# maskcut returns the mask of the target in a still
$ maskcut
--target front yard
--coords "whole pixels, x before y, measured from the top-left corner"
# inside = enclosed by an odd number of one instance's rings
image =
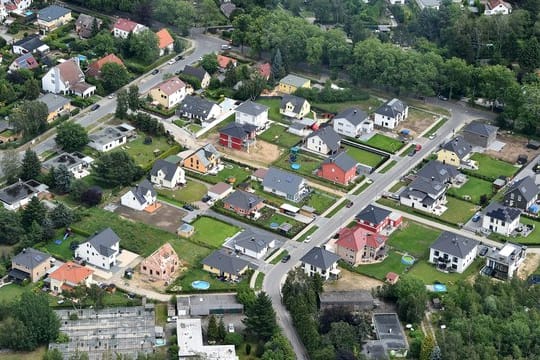
[[[500,176],[512,177],[516,173],[518,172],[519,168],[510,163],[501,160],[495,159],[485,154],[476,153],[471,156],[471,159],[477,161],[478,165],[478,170],[472,171],[473,173],[490,178],[496,178]]]
[[[402,252],[410,254],[418,258],[427,258],[430,246],[437,238],[440,235],[441,231],[420,224],[404,218],[404,223],[403,228],[397,230],[392,233],[387,242],[392,247]]]
[[[192,238],[195,241],[206,244],[215,248],[220,248],[227,238],[231,237],[241,230],[241,229],[237,227],[216,219],[204,216],[199,218],[191,224],[195,227],[195,232]]]
[[[348,145],[342,145],[348,155],[355,159],[360,163],[375,168],[382,163],[385,159],[385,157],[369,151]]]
[[[469,176],[468,181],[464,185],[459,188],[452,187],[448,189],[448,194],[455,196],[461,199],[467,196],[470,196],[470,201],[476,204],[480,204],[480,197],[485,194],[489,200],[493,195],[493,187],[491,183],[485,180]]]
[[[275,144],[279,146],[288,150],[289,149],[300,142],[302,140],[299,136],[292,134],[287,131],[288,127],[277,124],[272,124],[268,129],[258,136],[258,139],[271,143]]]
[[[193,203],[200,200],[207,192],[207,187],[203,184],[197,181],[187,180],[187,184],[174,190],[166,189],[162,188],[157,190],[159,194],[177,201],[184,203]]]

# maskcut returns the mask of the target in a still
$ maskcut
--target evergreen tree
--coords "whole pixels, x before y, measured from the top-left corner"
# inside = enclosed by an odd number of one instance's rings
[[[9,211],[1,207],[0,210],[0,244],[5,245],[13,245],[19,242],[24,238],[25,230],[21,225],[20,216],[20,212],[15,212]]]
[[[125,89],[121,89],[121,90],[117,92],[117,105],[115,113],[115,116],[120,119],[124,119],[127,117],[128,105],[128,95],[126,90]]]
[[[226,69],[224,82],[225,86],[229,87],[233,87],[237,82],[238,81],[236,71],[236,67],[231,63],[233,62],[229,62]]]
[[[278,48],[275,53],[272,61],[271,72],[271,76],[274,81],[278,81],[285,76],[286,72],[281,53],[281,50]]]
[[[33,197],[30,201],[26,207],[22,212],[21,219],[21,225],[26,229],[30,227],[34,221],[41,226],[46,218],[47,212],[45,207],[37,197]]]
[[[91,37],[92,37],[96,36],[99,32],[100,29],[98,28],[100,27],[96,18],[94,18],[91,27]]]
[[[275,333],[277,329],[276,315],[270,298],[265,292],[260,292],[257,296],[256,300],[252,307],[246,311],[246,317],[243,321],[246,326],[246,331],[265,341],[269,340]]]
[[[20,174],[20,178],[25,181],[32,179],[36,179],[40,175],[41,171],[41,163],[36,153],[29,149],[26,151],[22,161],[21,171]]]
[[[50,213],[50,219],[52,223],[55,228],[60,228],[69,226],[73,222],[74,218],[73,212],[62,203],[59,203]]]
[[[427,335],[423,340],[422,342],[420,354],[420,360],[429,360],[431,359],[431,355],[433,351],[435,346],[435,342],[432,336],[431,335]]]
[[[223,317],[221,317],[218,326],[218,341],[219,343],[223,343],[227,334],[227,330],[226,330],[224,322]]]
[[[62,164],[57,168],[56,168],[52,174],[53,178],[54,186],[55,191],[61,194],[65,194],[70,192],[72,180],[73,180],[73,174],[68,170],[66,166]]]
[[[33,221],[30,227],[26,228],[26,233],[24,238],[21,244],[17,247],[21,249],[32,247],[37,244],[43,241],[44,237],[44,231],[42,226],[35,221]]]
[[[209,344],[210,343],[214,343],[218,341],[219,339],[219,331],[217,321],[214,315],[210,315],[208,323],[207,336]]]
[[[128,106],[131,111],[135,111],[139,109],[140,105],[139,94],[139,87],[136,85],[130,85],[128,91]]]
[[[437,345],[435,345],[432,352],[431,353],[430,360],[442,360],[442,354],[439,346]]]

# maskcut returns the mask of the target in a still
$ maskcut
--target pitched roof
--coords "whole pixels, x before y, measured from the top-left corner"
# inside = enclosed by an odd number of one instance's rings
[[[138,185],[131,189],[131,191],[137,200],[140,204],[144,204],[148,201],[145,198],[145,197],[149,191],[152,197],[156,196],[157,194],[151,183],[146,179],[142,180]]]
[[[115,252],[112,248],[115,244],[119,243],[120,239],[116,233],[110,228],[106,228],[100,232],[90,237],[87,241],[102,255],[108,257],[115,253]]]
[[[24,38],[14,43],[13,42],[13,46],[18,46],[23,48],[29,52],[32,52],[40,47],[44,45],[44,43],[40,40],[39,35],[31,35],[29,36]]]
[[[508,188],[504,196],[512,192],[518,191],[525,200],[527,202],[533,199],[537,196],[539,191],[538,187],[535,182],[535,181],[531,176],[527,176],[516,182]]]
[[[263,187],[268,187],[277,191],[292,195],[297,194],[302,187],[305,181],[304,178],[297,175],[274,167],[270,167],[267,172],[264,178],[262,183]]]
[[[507,222],[511,222],[517,218],[521,215],[521,210],[516,208],[504,206],[504,205],[496,202],[492,202],[486,207],[485,211],[485,215],[487,216]]]
[[[128,19],[122,18],[118,18],[113,27],[114,30],[114,28],[127,32],[131,32],[137,27],[138,23],[135,22]]]
[[[124,64],[121,59],[114,54],[109,54],[91,63],[88,67],[87,71],[87,75],[95,77],[99,75],[103,66],[107,63],[115,63],[119,65],[124,66]]]
[[[38,67],[39,65],[37,61],[34,57],[31,52],[29,52],[20,56],[12,62],[16,63],[19,68],[26,69],[34,69]]]
[[[368,205],[358,213],[355,217],[356,219],[365,221],[369,223],[377,225],[383,222],[391,213],[390,211],[386,210],[374,205]]]
[[[461,159],[462,159],[468,155],[472,150],[472,145],[467,142],[464,138],[463,136],[459,135],[453,139],[444,144],[442,148],[449,151],[453,152]]]
[[[67,104],[70,103],[70,100],[62,96],[56,94],[50,93],[46,93],[38,98],[37,100],[46,104],[49,113],[56,111]]]
[[[83,266],[70,261],[65,263],[58,268],[49,275],[50,278],[61,282],[65,282],[74,285],[79,284],[87,279],[93,272],[93,271]]]
[[[281,83],[294,86],[298,88],[303,86],[305,83],[309,81],[310,80],[291,74],[289,74],[280,80],[280,84]]]
[[[258,236],[259,235],[251,230],[245,230],[238,234],[234,239],[234,245],[250,250],[257,252],[257,253],[269,247],[269,244],[274,240],[270,238]]]
[[[164,244],[143,260],[146,263],[151,263],[156,266],[163,269],[171,262],[179,261],[178,255],[169,242]]]
[[[257,70],[258,68],[258,73],[263,77],[267,79],[271,76],[271,64],[267,62],[259,65],[258,64]]]
[[[158,89],[162,92],[169,96],[186,87],[186,84],[176,76],[174,76],[168,79],[167,79],[153,87],[152,89]]]
[[[264,200],[254,194],[249,193],[241,190],[236,190],[226,197],[222,202],[227,203],[236,208],[239,208],[243,210],[249,210],[263,202]]]
[[[298,113],[300,112],[303,106],[307,101],[306,99],[296,96],[287,94],[282,97],[280,107],[282,109],[284,109],[288,103],[290,103],[294,106],[293,112]]]
[[[209,158],[213,155],[217,158],[221,158],[221,155],[217,150],[212,144],[208,143],[194,152],[189,157],[196,155],[198,156],[200,162],[201,161],[205,166],[210,163]]]
[[[220,250],[216,250],[204,259],[202,260],[202,264],[218,269],[222,272],[239,276],[241,272],[247,267],[245,266],[249,266],[249,262],[242,259],[233,255],[230,255]]]
[[[160,170],[165,174],[164,179],[168,181],[172,180],[172,179],[179,168],[176,164],[161,159],[157,159],[154,163],[150,173],[151,176],[157,176],[157,175]]]
[[[471,133],[485,137],[488,137],[495,132],[497,132],[498,128],[498,127],[483,123],[483,122],[478,121],[474,121],[470,123],[463,129],[464,132],[468,132]]]
[[[71,12],[70,10],[60,6],[56,5],[52,5],[40,10],[37,15],[37,19],[45,21],[48,22],[53,21]]]
[[[336,121],[338,119],[345,119],[349,122],[354,126],[358,126],[359,125],[368,118],[368,115],[362,110],[357,107],[353,107],[346,109],[339,113],[334,117],[333,121]]]
[[[219,66],[220,67],[224,69],[227,68],[228,64],[231,63],[234,65],[238,62],[234,59],[233,58],[218,54],[217,57],[217,59]]]
[[[79,34],[84,37],[90,37],[92,33],[92,29],[94,22],[95,21],[96,21],[97,27],[100,28],[103,22],[101,19],[85,14],[80,14],[76,22],[76,27],[80,28],[79,29]]]
[[[188,65],[186,65],[183,70],[182,72],[187,75],[196,77],[197,78],[202,81],[207,74],[208,76],[208,74],[203,68],[199,67],[195,67]]]
[[[340,135],[336,132],[334,130],[331,126],[325,126],[316,131],[312,132],[311,134],[306,137],[306,141],[311,138],[317,136],[329,147],[331,151],[335,152],[335,151],[339,150],[340,146],[341,139]]]
[[[422,199],[422,203],[429,205],[433,204],[435,200],[440,193],[446,189],[445,185],[435,180],[432,180],[421,177],[417,177],[413,182],[400,193],[400,197],[408,197],[413,196]]]
[[[339,233],[339,238],[336,245],[349,249],[351,249],[356,252],[363,250],[366,245],[372,248],[376,249],[383,245],[386,241],[388,237],[378,234],[374,233],[361,227],[360,225],[356,225],[355,227],[351,228],[346,227],[342,229]]]
[[[243,103],[236,108],[236,112],[239,112],[248,114],[253,116],[257,116],[269,110],[269,107],[266,106],[261,104],[256,103],[250,100],[248,100]]]
[[[232,12],[236,9],[236,5],[234,3],[230,2],[227,2],[220,5],[220,9],[224,15],[228,18],[231,16]]]
[[[158,39],[158,48],[163,49],[173,44],[174,43],[174,39],[173,38],[166,28],[163,28],[156,33],[156,35]]]
[[[204,98],[196,96],[186,96],[179,106],[177,112],[183,112],[191,114],[194,116],[202,118],[206,118],[210,112],[212,108],[217,104]]]
[[[74,85],[79,82],[84,81],[84,75],[78,63],[75,59],[69,59],[58,65],[56,67],[58,70],[61,80],[65,83],[69,83],[70,86]]]
[[[239,139],[243,139],[254,132],[257,128],[256,126],[249,124],[241,124],[233,122],[220,129],[219,132],[221,134],[225,134],[231,137]]]
[[[480,242],[455,233],[445,231],[444,230],[430,247],[431,249],[438,250],[442,252],[462,259],[466,257]]]
[[[222,182],[220,182],[209,188],[208,192],[214,193],[217,194],[222,194],[226,192],[233,187],[229,184]]]
[[[11,260],[15,263],[19,264],[31,270],[47,261],[52,257],[50,255],[35,249],[31,248],[24,249]]]
[[[309,251],[300,259],[303,263],[314,266],[314,267],[322,269],[327,269],[337,262],[340,258],[339,256],[331,252],[319,247],[314,247]]]
[[[487,5],[489,9],[493,9],[500,5],[501,5],[509,9],[512,9],[512,7],[509,3],[502,0],[492,0],[488,1]]]
[[[456,167],[452,166],[453,165],[444,164],[435,160],[431,160],[418,171],[417,175],[421,177],[425,178],[429,180],[435,180],[443,184],[449,182],[454,178],[460,174]]]
[[[385,103],[376,110],[375,109],[375,113],[382,115],[387,116],[391,118],[395,118],[398,114],[401,114],[405,112],[406,107],[407,107],[405,103],[400,100],[396,98],[393,98]]]
[[[345,172],[346,172],[353,168],[356,168],[358,164],[358,161],[351,157],[345,152],[341,152],[330,156],[323,161],[323,164],[333,163],[338,167]]]

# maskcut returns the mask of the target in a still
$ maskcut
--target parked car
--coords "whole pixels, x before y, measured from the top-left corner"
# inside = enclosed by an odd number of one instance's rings
[[[228,326],[228,332],[230,333],[234,333],[235,331],[235,327],[233,323],[229,323]]]
[[[167,64],[172,65],[177,61],[174,59],[172,59],[168,61]]]
[[[155,75],[159,73],[159,69],[155,69],[150,73],[153,75]]]
[[[209,201],[211,198],[209,195],[206,195],[200,200],[205,203]]]
[[[194,207],[188,204],[186,204],[181,207],[184,209],[190,211],[194,211]]]
[[[413,156],[416,154],[416,150],[414,149],[412,149],[408,154],[408,156],[412,157]]]
[[[307,243],[309,243],[311,241],[312,237],[313,236],[309,235],[305,238],[304,242]]]
[[[481,216],[479,213],[476,213],[472,218],[472,222],[478,222],[480,220]]]
[[[291,255],[288,254],[286,255],[282,258],[281,262],[284,263],[288,262],[291,258]]]
[[[100,105],[98,104],[94,104],[90,109],[91,111],[95,111],[100,108]]]
[[[443,101],[448,101],[448,98],[442,95],[438,95],[438,98]]]
[[[176,62],[177,61],[184,59],[185,58],[181,55],[177,55],[175,58]]]
[[[225,44],[224,44],[222,46],[221,44],[221,49],[224,50],[229,50],[233,48],[229,45]]]
[[[430,137],[427,137],[431,140],[432,140],[437,136],[435,133],[428,136]]]
[[[349,201],[346,206],[347,208],[351,208],[354,204],[354,202],[350,201]]]
[[[167,317],[167,323],[172,323],[177,321],[178,319],[178,317],[177,316],[173,316],[171,317]]]
[[[489,249],[488,247],[484,247],[480,250],[479,255],[483,257],[486,256],[487,253]]]

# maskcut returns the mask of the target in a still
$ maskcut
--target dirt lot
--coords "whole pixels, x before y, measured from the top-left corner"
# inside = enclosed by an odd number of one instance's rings
[[[506,161],[512,163],[516,162],[519,155],[523,154],[528,156],[529,161],[535,157],[540,154],[540,150],[534,150],[526,148],[527,138],[515,135],[511,135],[505,132],[501,132],[497,134],[497,140],[505,143],[506,144],[500,152],[495,151],[491,150],[486,151],[486,154],[498,159]]]
[[[403,129],[407,129],[411,130],[411,136],[416,137],[420,135],[424,131],[435,122],[438,117],[427,112],[414,108],[409,108],[409,114],[407,120],[399,125],[396,131],[398,133]]]
[[[324,288],[325,291],[340,291],[351,290],[349,291],[358,290],[370,290],[378,286],[382,286],[384,283],[378,280],[373,279],[369,277],[351,272],[341,268],[341,276],[339,280],[325,283]]]
[[[517,276],[521,279],[525,279],[530,275],[536,271],[540,264],[540,254],[527,254],[527,255],[524,261],[520,267],[519,267]]]
[[[144,211],[138,211],[119,205],[115,212],[129,220],[140,222],[160,228],[171,233],[175,233],[181,222],[181,220],[186,214],[186,212],[161,202],[161,207],[152,213],[148,213]]]
[[[165,293],[165,290],[168,285],[162,280],[157,280],[149,276],[141,274],[139,270],[140,265],[138,265],[135,270],[136,270],[133,275],[132,279],[128,280],[129,284],[131,286],[143,289],[152,290],[161,293]],[[176,271],[171,278],[173,280],[182,272],[182,268]]]

